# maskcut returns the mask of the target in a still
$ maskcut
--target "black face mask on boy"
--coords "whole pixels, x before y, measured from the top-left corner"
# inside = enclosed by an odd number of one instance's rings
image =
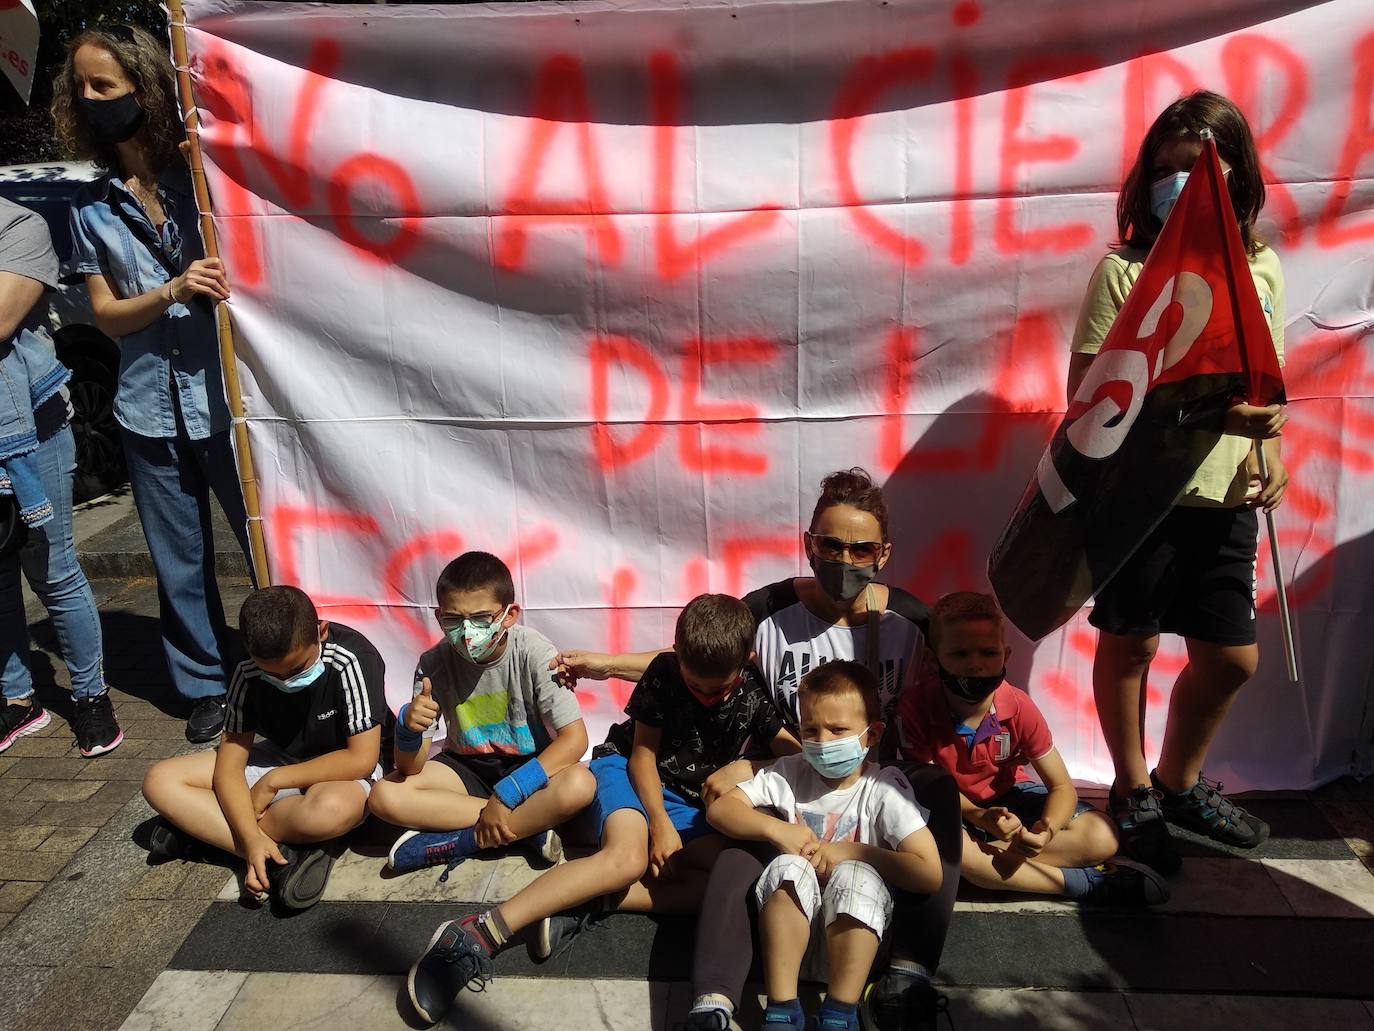
[[[139,131],[145,119],[145,112],[134,93],[130,92],[112,99],[93,99],[82,97],[75,98],[76,105],[93,137],[100,143],[111,145],[128,141]]]
[[[980,703],[1001,685],[1005,678],[1006,671],[1005,667],[998,674],[981,676],[957,676],[940,665],[938,669],[940,681],[945,688],[958,697],[970,703]]]

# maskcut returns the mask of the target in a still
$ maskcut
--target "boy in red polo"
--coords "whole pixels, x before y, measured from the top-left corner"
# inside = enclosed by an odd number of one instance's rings
[[[930,612],[929,654],[933,675],[919,677],[900,701],[901,746],[904,758],[941,765],[953,775],[960,789],[965,838],[961,873],[965,880],[984,889],[1065,896],[1084,902],[1135,905],[1158,904],[1168,899],[1167,885],[1152,869],[1125,861],[1107,862],[1118,850],[1118,837],[1111,821],[1079,799],[1043,716],[1027,694],[1004,681],[1008,653],[1003,618],[991,595],[958,591],[940,599]],[[1040,784],[1025,773],[1026,764],[1036,771]]]

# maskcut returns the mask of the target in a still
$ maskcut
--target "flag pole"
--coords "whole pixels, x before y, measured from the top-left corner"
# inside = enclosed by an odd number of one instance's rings
[[[1266,520],[1278,604],[1286,670],[1290,683],[1299,684],[1299,679],[1291,617],[1283,571],[1274,514],[1270,509],[1263,512]],[[1263,484],[1268,482],[1269,470],[1262,439],[1255,439],[1252,443],[1256,451],[1259,473]],[[1229,203],[1229,197],[1222,193],[1221,177],[1213,175],[1214,200],[1218,211],[1225,210],[1223,202]],[[1208,157],[1209,162],[1216,159],[1214,134],[1210,128],[1203,128],[1198,135],[1203,141],[1211,143],[1212,152]],[[1242,366],[1249,362],[1246,349],[1243,345],[1239,350]],[[1231,289],[1233,308],[1240,303],[1236,293],[1236,288],[1233,283]],[[1246,397],[1252,405],[1259,399],[1255,397]],[[1219,159],[1213,169],[1219,171]],[[1241,321],[1237,317],[1236,324],[1240,327]]]
[[[271,583],[256,479],[238,375],[233,334],[228,305],[217,302],[215,309],[220,358],[226,395],[232,419],[237,468],[248,520],[248,534],[255,581],[259,588]],[[199,118],[193,95],[185,33],[185,17],[180,0],[168,0],[170,37],[181,105],[184,115],[188,140],[191,173],[207,257],[220,257],[199,139]]]

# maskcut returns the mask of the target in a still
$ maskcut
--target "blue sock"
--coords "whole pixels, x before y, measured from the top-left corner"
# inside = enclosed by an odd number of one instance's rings
[[[770,999],[764,1013],[763,1020],[765,1028],[772,1026],[788,1026],[796,1028],[803,1028],[805,1021],[805,1016],[798,998],[784,1001],[777,1001]]]
[[[1064,878],[1064,895],[1069,898],[1080,899],[1090,894],[1092,890],[1103,878],[1103,872],[1095,866],[1084,868],[1065,868],[1061,871]]]
[[[857,1004],[837,1002],[827,995],[818,1016],[818,1027],[827,1031],[834,1029],[838,1031],[855,1031],[858,1027]]]

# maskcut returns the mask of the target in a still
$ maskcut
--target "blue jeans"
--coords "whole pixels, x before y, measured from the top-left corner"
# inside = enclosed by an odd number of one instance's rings
[[[73,694],[79,698],[95,697],[103,692],[102,635],[97,608],[89,583],[78,561],[72,534],[72,489],[76,462],[72,429],[65,427],[40,443],[34,454],[43,488],[53,507],[53,518],[41,527],[29,529],[23,548],[0,559],[0,682],[5,700],[27,699],[35,690],[27,663],[29,640],[20,580],[20,568],[33,591],[47,609],[58,638],[60,650],[69,671]]]
[[[246,555],[248,550],[246,516],[228,431],[201,440],[190,440],[179,417],[176,438],[145,437],[120,427],[134,499],[157,577],[163,646],[174,687],[184,697],[193,700],[225,694],[230,656],[225,655],[228,637],[215,571],[215,558],[211,522],[211,490],[218,499]]]

